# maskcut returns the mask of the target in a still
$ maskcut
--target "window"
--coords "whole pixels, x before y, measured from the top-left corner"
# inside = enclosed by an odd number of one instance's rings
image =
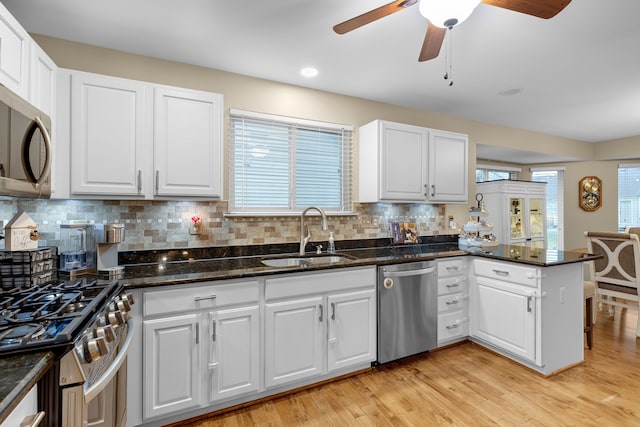
[[[555,250],[563,250],[564,246],[564,227],[563,223],[564,189],[564,169],[531,168],[532,180],[539,182],[546,182],[546,210],[547,244],[545,248]]]
[[[640,165],[636,164],[620,164],[618,168],[618,230],[623,231],[630,226],[640,226]]]
[[[229,208],[232,213],[280,213],[299,212],[309,206],[317,206],[328,212],[351,212],[351,147],[352,127],[235,110],[230,110],[230,193]]]
[[[521,170],[520,168],[504,167],[500,166],[488,165],[484,165],[478,164],[476,167],[476,182],[480,182],[509,179],[518,179],[518,174]]]

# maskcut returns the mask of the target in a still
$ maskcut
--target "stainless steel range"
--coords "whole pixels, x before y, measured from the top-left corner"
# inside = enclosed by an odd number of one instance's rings
[[[56,282],[0,291],[0,356],[19,353],[45,350],[54,352],[57,361],[38,384],[38,410],[45,411],[44,426],[118,426],[124,424],[126,417],[126,396],[121,395],[126,388],[122,384],[118,388],[118,376],[123,381],[126,377],[126,357],[133,330],[128,314],[133,300],[118,282],[89,279],[81,279],[72,281]]]

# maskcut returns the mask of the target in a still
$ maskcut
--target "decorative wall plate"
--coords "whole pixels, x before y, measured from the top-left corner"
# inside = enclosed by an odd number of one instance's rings
[[[579,181],[579,204],[582,209],[586,211],[594,211],[601,207],[602,203],[602,180],[595,176],[586,176]]]

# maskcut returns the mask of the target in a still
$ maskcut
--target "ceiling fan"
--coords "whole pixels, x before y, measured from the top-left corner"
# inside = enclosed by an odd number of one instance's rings
[[[439,54],[446,31],[468,18],[478,4],[481,3],[506,9],[545,19],[551,18],[560,12],[569,4],[571,0],[397,0],[336,25],[333,28],[336,33],[343,34],[414,5],[419,2],[420,13],[427,18],[429,22],[425,37],[419,57],[420,62],[436,58]]]

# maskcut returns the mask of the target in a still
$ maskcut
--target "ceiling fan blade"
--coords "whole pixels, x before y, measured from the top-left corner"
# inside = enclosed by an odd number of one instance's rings
[[[534,16],[539,18],[548,19],[553,17],[563,10],[572,0],[482,0],[482,3]]]
[[[404,9],[417,3],[419,0],[397,0],[377,8],[358,16],[336,25],[333,28],[336,33],[340,34],[344,34],[365,25]]]
[[[420,53],[419,60],[421,62],[429,60],[436,58],[439,54],[447,29],[438,27],[434,25],[429,22],[429,23],[421,51]]]

